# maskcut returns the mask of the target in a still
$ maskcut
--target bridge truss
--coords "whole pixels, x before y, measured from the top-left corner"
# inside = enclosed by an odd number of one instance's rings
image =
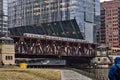
[[[25,33],[24,36],[10,36],[14,39],[15,45],[15,53],[18,54],[36,55],[41,56],[39,55],[44,55],[48,56],[46,55],[55,56],[87,56],[85,57],[95,56],[95,50],[97,46],[97,44],[90,43],[84,40],[74,39],[68,38],[56,37],[52,36],[38,35]]]

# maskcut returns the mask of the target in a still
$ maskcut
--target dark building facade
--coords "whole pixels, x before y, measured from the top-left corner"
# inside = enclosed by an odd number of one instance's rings
[[[103,2],[101,4],[101,26],[99,30],[97,38],[98,42],[104,44],[108,46],[119,47],[120,47],[120,0],[111,0],[113,1],[109,1]]]
[[[94,25],[96,24],[95,22],[95,18],[96,16],[100,16],[100,0],[9,0],[9,5],[8,9],[9,15],[9,28],[22,26],[31,25],[38,25],[38,26],[42,23],[46,23],[50,22],[61,21],[67,20],[76,19],[76,21],[79,27],[79,29],[83,36],[85,40],[87,40],[91,42],[94,42],[94,32],[95,30]]]
[[[8,0],[0,0],[0,33],[4,33],[2,34],[7,33],[8,25]]]

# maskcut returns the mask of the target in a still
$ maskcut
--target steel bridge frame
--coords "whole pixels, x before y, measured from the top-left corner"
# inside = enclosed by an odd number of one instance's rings
[[[31,55],[29,54],[36,55],[44,55],[48,56],[46,55],[57,56],[81,56],[81,57],[83,56],[88,57],[95,56],[95,52],[96,52],[95,50],[97,46],[97,44],[90,43],[80,42],[64,41],[45,39],[36,38],[21,36],[10,36],[14,39],[15,45],[15,53],[18,54],[24,54]]]

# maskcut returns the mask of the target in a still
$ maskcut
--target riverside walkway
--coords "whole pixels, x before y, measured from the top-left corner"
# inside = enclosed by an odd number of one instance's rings
[[[85,76],[76,72],[72,70],[61,70],[61,80],[92,80],[92,79]]]

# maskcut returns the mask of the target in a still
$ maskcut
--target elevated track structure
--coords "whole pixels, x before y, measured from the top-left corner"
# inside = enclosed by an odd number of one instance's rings
[[[67,38],[51,36],[41,35],[26,33],[25,32],[23,36],[19,36],[11,35],[9,36],[14,39],[15,51],[15,58],[16,60],[23,59],[23,60],[26,59],[26,61],[29,57],[30,58],[34,60],[34,59],[43,58],[53,58],[51,59],[55,58],[63,60],[66,60],[66,63],[69,64],[87,63],[90,63],[90,60],[95,57],[96,50],[97,44],[91,43],[87,42],[89,41],[78,39]]]
[[[24,35],[22,36],[10,36],[14,39],[15,45],[15,53],[18,54],[24,55],[25,54],[29,55],[46,56],[59,56],[57,57],[64,56],[74,56],[85,57],[83,56],[88,57],[94,57],[95,55],[95,51],[97,44],[90,43],[84,40],[76,39],[68,38],[56,37],[52,36],[40,35],[34,34],[24,33]]]

